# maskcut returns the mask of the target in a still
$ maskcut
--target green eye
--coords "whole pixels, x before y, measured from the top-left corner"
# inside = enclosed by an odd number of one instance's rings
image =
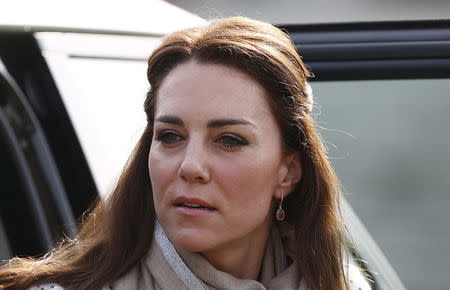
[[[240,137],[233,135],[222,135],[217,141],[226,147],[233,147],[244,146],[250,144],[246,140]]]
[[[172,144],[178,142],[182,140],[182,137],[176,133],[172,131],[162,131],[164,132],[159,133],[156,139],[162,143],[165,144]]]

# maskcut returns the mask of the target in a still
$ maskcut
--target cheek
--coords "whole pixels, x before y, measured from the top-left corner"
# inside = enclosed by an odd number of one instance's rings
[[[150,150],[149,158],[148,162],[149,174],[152,186],[152,189],[155,203],[155,207],[157,207],[159,201],[163,198],[163,194],[165,190],[170,183],[173,178],[174,174],[177,174],[176,166],[175,161],[168,158],[165,158],[155,150]]]
[[[226,214],[227,219],[223,227],[230,233],[240,232],[242,234],[252,232],[268,221],[273,198],[275,186],[273,170],[269,169],[266,162],[252,158],[248,159],[236,160],[233,163],[223,167],[221,173],[221,190],[224,194]]]
[[[277,167],[278,163],[276,159],[269,159],[258,156],[251,156],[251,158],[242,158],[229,163],[221,168],[219,173],[222,178],[222,186],[227,187],[224,191],[231,195],[236,207],[246,206],[261,207],[267,208],[267,205],[270,205],[276,186]]]

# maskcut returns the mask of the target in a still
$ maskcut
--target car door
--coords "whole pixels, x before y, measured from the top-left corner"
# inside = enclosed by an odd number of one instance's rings
[[[61,236],[74,237],[77,230],[75,224],[97,195],[90,173],[86,169],[85,160],[64,110],[59,100],[59,96],[40,51],[31,33],[27,33],[1,30],[0,37],[0,169],[0,237],[1,245],[0,250],[1,260],[16,256],[40,255],[52,249],[55,243],[60,240]]]
[[[446,245],[450,242],[450,200],[448,191],[450,172],[450,128],[450,22],[446,20],[432,21],[405,21],[387,22],[281,26],[290,34],[300,53],[315,75],[312,79],[312,86],[318,105],[313,112],[329,149],[329,156],[343,184],[345,197],[376,242],[372,244],[354,231],[352,235],[367,263],[368,268],[377,273],[386,272],[388,281],[397,272],[407,288],[416,289],[443,289],[448,287],[449,252]],[[379,252],[371,247],[376,245],[382,249],[393,268],[378,260]],[[382,289],[400,289],[385,283],[383,274],[375,274]]]
[[[1,149],[0,176],[1,180],[0,209],[1,217],[0,222],[1,228],[0,233],[2,242],[1,253],[1,258],[8,258],[14,255],[35,255],[43,253],[51,249],[62,233],[72,238],[76,233],[75,220],[57,169],[45,137],[39,123],[20,89],[11,77],[2,62],[0,60],[0,139]]]

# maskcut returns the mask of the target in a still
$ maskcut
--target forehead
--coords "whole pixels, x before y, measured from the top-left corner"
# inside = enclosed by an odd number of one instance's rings
[[[175,67],[164,79],[159,89],[157,96],[156,116],[166,114],[189,115],[196,114],[199,118],[246,117],[261,121],[274,120],[267,101],[269,96],[264,88],[253,76],[232,67],[220,64],[208,63],[201,63],[194,60],[191,60]]]

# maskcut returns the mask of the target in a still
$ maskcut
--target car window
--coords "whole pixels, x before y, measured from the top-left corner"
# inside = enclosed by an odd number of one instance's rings
[[[426,79],[422,80],[402,80],[317,82],[312,85],[318,106],[313,110],[329,150],[329,155],[344,187],[345,196],[395,269],[408,289],[443,289],[450,281],[447,274],[450,257],[447,247],[450,242],[450,197],[449,193],[450,179],[450,99],[447,93],[450,89],[450,79]]]
[[[146,80],[146,61],[86,58],[69,58],[69,68],[77,86],[77,98],[65,98],[66,104],[72,116],[79,119],[74,123],[79,136],[81,142],[86,149],[85,153],[95,179],[98,183],[99,191],[104,194],[110,190],[112,180],[119,175],[121,170],[145,126],[145,116],[143,105],[148,87]],[[128,122],[122,122],[125,117]]]
[[[54,77],[64,103],[79,139],[100,195],[106,195],[112,188],[134,146],[137,142],[146,123],[143,105],[149,86],[146,79],[147,59],[153,49],[159,41],[160,37],[142,37],[51,33],[36,33],[37,38]]]
[[[1,217],[0,218],[0,260],[2,260],[10,258],[12,256],[12,252],[10,248],[9,241],[8,241],[6,233]]]

